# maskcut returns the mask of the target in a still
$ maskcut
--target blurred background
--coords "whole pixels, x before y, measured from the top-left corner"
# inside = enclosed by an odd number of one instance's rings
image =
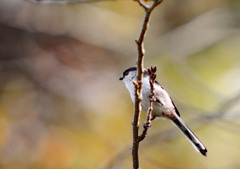
[[[137,3],[130,0],[114,0],[67,4],[57,3],[36,3],[32,0],[0,0],[0,137],[0,168],[7,169],[115,169],[132,168],[130,148],[132,140],[132,128],[133,104],[123,83],[118,80],[124,70],[129,67],[135,66],[137,51],[134,40],[138,37],[144,12]],[[152,127],[149,131],[147,137],[140,145],[140,168],[163,169],[235,169],[240,168],[240,31],[240,0],[203,0],[199,1],[185,0],[165,0],[153,13],[145,42],[146,55],[145,60],[145,68],[155,64],[158,68],[157,79],[169,92],[178,108],[184,120],[206,146],[209,152],[207,158],[196,152],[192,146],[182,134],[168,120],[157,120],[152,122]],[[141,122],[145,121],[145,113],[142,114]]]

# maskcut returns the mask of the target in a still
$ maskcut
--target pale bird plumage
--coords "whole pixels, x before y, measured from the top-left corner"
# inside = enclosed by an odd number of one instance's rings
[[[169,95],[165,89],[157,82],[156,81],[154,85],[155,91],[155,100],[153,103],[152,119],[159,118],[166,118],[172,121],[182,132],[187,138],[196,150],[205,156],[207,155],[207,150],[206,148],[196,136],[189,128],[180,117],[180,115],[174,103]],[[123,72],[123,75],[119,80],[123,81],[130,94],[132,101],[135,102],[135,87],[133,83],[133,81],[137,81],[137,68],[135,67],[131,67]],[[147,71],[145,69],[143,79],[142,96],[143,94],[142,106],[142,111],[147,112],[149,104],[149,97],[151,94],[150,86],[149,81],[149,76]]]

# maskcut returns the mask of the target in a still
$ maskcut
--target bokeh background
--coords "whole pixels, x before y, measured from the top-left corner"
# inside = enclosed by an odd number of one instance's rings
[[[132,138],[131,122],[133,114],[133,105],[123,83],[118,80],[124,70],[131,66],[135,66],[137,51],[135,41],[140,29],[144,11],[137,3],[130,0],[100,1],[96,2],[63,4],[55,3],[43,4],[28,0],[0,0],[0,168],[5,169],[125,169],[132,167],[130,150]],[[168,90],[179,110],[184,120],[206,146],[209,152],[207,158],[196,152],[192,146],[182,134],[168,120],[157,120],[153,122],[146,139],[140,144],[140,163],[142,169],[236,169],[240,168],[240,26],[240,0],[180,0],[167,0],[153,12],[145,43],[146,56],[145,61],[145,68],[155,64],[158,68],[157,79]],[[146,116],[143,112],[141,120],[143,122]]]

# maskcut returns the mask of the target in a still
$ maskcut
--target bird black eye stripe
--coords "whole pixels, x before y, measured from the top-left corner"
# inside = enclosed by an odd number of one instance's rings
[[[124,72],[124,76],[126,76],[130,73],[128,71],[126,72]]]
[[[126,76],[128,75],[130,71],[136,71],[138,69],[136,67],[132,67],[124,71],[123,75]]]

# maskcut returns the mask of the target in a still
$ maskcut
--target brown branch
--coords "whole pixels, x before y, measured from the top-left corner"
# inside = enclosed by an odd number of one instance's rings
[[[138,39],[136,41],[137,46],[138,50],[137,69],[138,69],[137,82],[133,83],[135,84],[135,104],[133,120],[132,124],[133,126],[133,136],[132,149],[132,153],[133,169],[138,169],[139,167],[139,158],[138,154],[139,144],[139,136],[138,134],[139,128],[140,114],[141,110],[142,92],[142,88],[143,68],[143,64],[144,52],[143,43],[146,32],[151,14],[154,8],[158,6],[164,0],[153,0],[152,4],[149,6],[145,5],[142,1],[143,0],[134,0],[138,2],[140,6],[144,8],[145,12],[142,25]]]
[[[143,124],[143,128],[144,128],[141,135],[138,137],[138,141],[140,142],[146,137],[148,129],[151,127],[152,114],[153,108],[153,102],[155,101],[154,94],[155,96],[154,82],[155,84],[156,74],[156,70],[157,70],[156,66],[152,67],[150,68],[152,69],[148,69],[149,79],[149,81],[151,93],[149,100],[149,106],[146,119],[145,123]]]
[[[141,7],[143,7],[146,11],[149,7],[145,4],[141,1],[143,0],[135,0],[133,1],[137,1]]]

